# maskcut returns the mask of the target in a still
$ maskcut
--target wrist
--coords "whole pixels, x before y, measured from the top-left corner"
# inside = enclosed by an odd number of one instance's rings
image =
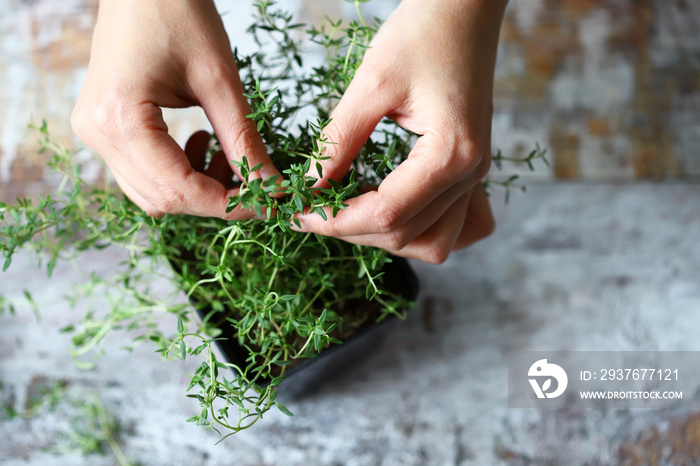
[[[449,11],[459,14],[487,13],[493,15],[502,15],[509,0],[402,0],[399,6],[423,7]]]
[[[398,8],[405,8],[423,14],[439,15],[452,21],[463,23],[466,21],[472,22],[477,20],[482,26],[499,29],[508,0],[402,0]]]
[[[149,15],[174,17],[180,15],[188,15],[195,11],[216,11],[214,0],[149,0],[145,2],[142,0],[99,0],[98,17],[105,15],[110,16],[115,15],[132,13],[140,17],[148,16]]]

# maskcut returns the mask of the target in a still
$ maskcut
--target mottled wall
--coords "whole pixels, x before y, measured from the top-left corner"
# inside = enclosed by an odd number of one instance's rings
[[[96,2],[83,0],[47,1],[0,0],[0,199],[8,199],[20,194],[45,190],[41,185],[46,173],[43,169],[44,157],[38,155],[34,137],[26,137],[26,127],[32,117],[39,120],[46,118],[57,136],[66,144],[78,145],[70,129],[69,118],[72,105],[79,91],[89,54],[91,32],[96,10]]]
[[[552,173],[540,170],[539,177],[581,178],[700,176],[700,3],[689,0],[513,0],[507,9],[497,70],[494,124],[494,145],[509,153],[526,151],[536,141],[549,148],[554,164]],[[0,0],[0,196],[0,200],[46,190],[42,156],[37,155],[33,136],[25,137],[25,126],[32,116],[47,119],[53,132],[68,146],[77,147],[78,142],[70,131],[69,114],[85,73],[96,0]],[[351,13],[350,6],[338,0],[289,0],[280,2],[307,21],[319,21],[325,13],[334,16]],[[165,113],[172,130],[180,142],[190,132],[204,125],[202,114],[196,111],[174,111]],[[224,17],[233,43],[245,47],[243,27],[249,20],[251,7],[247,4]],[[397,1],[375,0],[372,13],[384,17]],[[221,11],[229,8],[231,1],[218,1]]]
[[[501,136],[506,145],[525,144],[535,135],[549,147],[554,157],[554,174],[563,178],[586,177],[662,177],[700,174],[700,2],[689,0],[528,0],[512,2],[502,32],[501,56],[497,70],[495,137]]]

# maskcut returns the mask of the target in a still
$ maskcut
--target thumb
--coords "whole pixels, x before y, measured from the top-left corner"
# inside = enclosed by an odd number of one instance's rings
[[[389,113],[390,107],[386,101],[386,97],[380,93],[359,76],[359,72],[353,80],[331,115],[331,122],[322,130],[327,141],[323,147],[322,157],[326,160],[320,160],[322,174],[319,174],[315,163],[310,167],[309,174],[318,179],[316,186],[326,186],[329,179],[339,181],[347,172],[363,146],[367,141],[383,116]]]
[[[247,159],[250,168],[262,163],[264,167],[251,174],[251,178],[267,178],[280,174],[271,161],[260,135],[253,120],[245,117],[252,112],[243,92],[243,87],[235,63],[230,71],[207,76],[206,89],[202,92],[195,91],[199,101],[213,127],[228,161],[235,173],[241,178],[240,168],[231,162],[241,162],[244,156]]]

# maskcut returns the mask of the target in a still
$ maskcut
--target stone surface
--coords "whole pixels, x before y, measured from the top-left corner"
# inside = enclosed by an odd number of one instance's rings
[[[31,289],[42,308],[40,321],[25,307],[14,316],[0,316],[0,465],[114,465],[114,455],[55,454],[47,450],[63,444],[72,419],[95,393],[122,428],[116,438],[131,462],[147,465],[195,464],[482,465],[593,465],[700,464],[700,409],[680,406],[674,410],[561,411],[516,410],[507,408],[506,353],[525,349],[700,350],[696,332],[700,321],[700,189],[697,184],[679,182],[629,184],[545,184],[532,186],[526,196],[514,195],[508,209],[495,201],[499,228],[491,239],[452,257],[444,266],[415,265],[424,285],[420,305],[404,322],[394,326],[384,346],[369,363],[322,387],[312,397],[287,403],[295,418],[271,412],[260,425],[214,447],[217,436],[183,422],[197,410],[183,390],[197,362],[163,362],[147,344],[129,352],[118,350],[130,340],[122,333],[107,339],[107,352],[93,371],[78,371],[70,357],[68,337],[56,330],[79,319],[81,311],[69,310],[59,297],[82,280],[69,266],[60,266],[49,282],[24,257],[0,278],[0,292],[19,297],[23,288]],[[679,0],[536,0],[510,3],[503,28],[496,76],[493,142],[508,154],[525,152],[537,140],[549,149],[554,162],[552,173],[540,170],[530,179],[668,177],[700,175],[698,100],[700,96],[698,3]],[[25,127],[31,116],[48,119],[51,130],[71,148],[77,144],[67,121],[85,73],[97,0],[70,0],[66,2],[5,0],[0,7],[0,200],[50,190],[55,184]],[[331,2],[281,0],[282,6],[310,22],[320,22],[324,15],[351,15],[352,6],[339,0]],[[178,142],[206,124],[200,111],[168,111],[165,118]],[[243,48],[250,45],[242,32],[252,10],[248,3],[224,17],[232,42]],[[79,402],[59,405],[54,411],[34,406],[57,386]],[[107,270],[121,258],[119,250],[87,257],[98,269]],[[395,1],[375,2],[373,13],[385,18]]]
[[[38,323],[29,309],[18,309],[16,316],[0,316],[0,404],[20,410],[38,389],[59,382],[71,390],[97,392],[122,429],[117,438],[127,457],[134,463],[157,466],[177,464],[298,465],[599,465],[697,465],[700,448],[698,404],[662,410],[595,410],[559,411],[508,409],[506,353],[521,350],[700,350],[697,333],[700,323],[700,185],[688,183],[556,183],[532,185],[525,195],[514,195],[507,207],[494,195],[498,229],[490,239],[455,255],[440,267],[414,263],[423,285],[419,306],[403,321],[393,326],[382,348],[366,364],[325,385],[310,397],[286,403],[296,416],[269,413],[260,424],[215,446],[217,436],[183,421],[196,412],[196,403],[184,396],[184,386],[198,361],[164,362],[145,344],[130,353],[117,349],[128,342],[126,334],[116,334],[107,341],[107,352],[93,371],[79,371],[70,359],[68,337],[56,331],[80,317],[56,298],[82,279],[61,265],[50,282],[34,271],[28,258],[16,262],[0,282],[0,291],[16,295],[26,286],[42,305]],[[114,456],[54,455],[43,450],[59,442],[71,416],[69,407],[52,412],[44,410],[29,419],[4,417],[0,422],[0,463],[4,466],[35,465],[114,465]],[[119,251],[106,251],[88,258],[98,269],[107,270],[120,259]]]
[[[700,97],[700,43],[697,25],[700,9],[697,3],[684,1],[628,0],[540,0],[523,2],[510,2],[501,35],[502,41],[496,70],[494,143],[510,152],[529,148],[533,135],[554,154],[554,176],[566,178],[606,178],[663,177],[700,174],[695,148],[698,138],[697,102]]]

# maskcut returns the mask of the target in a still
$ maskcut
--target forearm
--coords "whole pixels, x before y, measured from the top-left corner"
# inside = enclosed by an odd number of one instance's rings
[[[461,39],[462,44],[468,43],[471,45],[478,41],[475,45],[481,49],[481,55],[492,57],[489,61],[491,67],[495,66],[495,57],[499,38],[500,28],[508,0],[403,0],[397,9],[410,11],[410,15],[414,17],[421,16],[435,18],[430,25],[424,25],[422,32],[424,40],[432,40],[438,54],[442,49],[452,49],[455,40]],[[452,43],[443,43],[448,40]]]
[[[440,14],[449,19],[466,24],[464,21],[477,20],[486,27],[499,27],[501,23],[508,0],[402,0],[399,6],[401,8],[421,9],[423,11],[432,15],[436,14]]]

